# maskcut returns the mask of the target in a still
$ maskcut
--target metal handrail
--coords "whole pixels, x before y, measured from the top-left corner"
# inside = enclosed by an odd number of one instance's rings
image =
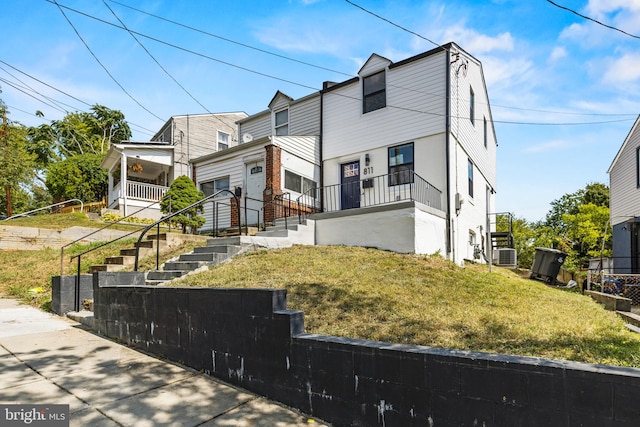
[[[213,203],[212,221],[213,223],[212,230],[212,234],[217,237],[218,223],[218,214],[219,210],[217,206],[221,205],[230,207],[232,205],[223,202],[214,200]],[[260,211],[256,209],[250,208],[247,207],[246,200],[259,200],[254,198],[245,197],[245,204],[244,208],[245,212],[245,235],[248,235],[247,211],[252,211],[257,213],[258,221],[258,228],[259,226]]]
[[[242,229],[240,217],[240,196],[237,195],[229,190],[220,190],[212,194],[197,202],[164,217],[154,223],[149,225],[144,229],[139,237],[135,247],[136,253],[135,258],[134,271],[138,271],[139,259],[139,249],[142,239],[150,229],[157,226],[158,232],[157,230],[156,259],[156,269],[159,265],[159,229],[161,223],[167,221],[171,218],[203,204],[208,201],[218,196],[222,193],[229,193],[233,197],[237,204],[238,226],[240,236],[242,233]]]
[[[161,202],[165,198],[154,202],[122,218],[115,222],[113,222],[73,241],[61,247],[61,260],[60,267],[61,265],[60,276],[64,275],[64,249],[72,245],[106,229],[122,222],[127,218],[131,217],[140,212],[151,207],[152,206]],[[122,238],[118,238],[111,241],[87,251],[83,252],[80,256],[90,252],[112,242],[120,240]],[[130,235],[140,231],[139,229],[121,237],[126,237]],[[130,225],[141,227],[141,225],[133,224],[127,224]],[[71,261],[79,255],[76,255],[69,260]],[[172,198],[168,195],[170,203]],[[171,212],[171,204],[168,211]]]
[[[83,212],[84,205],[81,199],[70,199],[65,201],[53,204],[26,212],[19,214],[13,215],[10,217],[3,219],[6,221],[12,219],[21,217],[26,216],[39,211],[52,208],[57,206],[66,204],[70,202],[75,201],[80,202],[81,208],[81,212]]]
[[[296,200],[299,216],[299,221],[303,222],[302,209],[310,213],[339,211],[347,208],[342,204],[343,188],[352,188],[350,196],[358,196],[356,207],[369,207],[394,203],[405,200],[420,202],[438,210],[442,210],[442,191],[411,170],[407,170],[363,179],[353,183],[337,184],[321,187],[312,188],[301,194]],[[324,207],[320,208],[317,202],[318,196],[324,200]]]

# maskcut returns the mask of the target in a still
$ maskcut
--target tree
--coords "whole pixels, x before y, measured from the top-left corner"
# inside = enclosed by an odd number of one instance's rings
[[[74,156],[50,165],[47,174],[45,183],[54,200],[67,200],[77,198],[84,202],[100,200],[105,196],[107,190],[108,176],[108,171],[100,167],[103,156],[98,154],[89,153]]]
[[[118,143],[131,138],[131,131],[121,112],[99,105],[91,107],[91,112],[75,112],[67,114],[63,119],[28,129],[28,150],[34,155],[38,170],[37,177],[44,183],[55,200],[78,198],[84,201],[96,201],[105,195],[109,175],[98,166],[112,143]]]
[[[3,213],[8,216],[12,216],[12,193],[16,194],[21,187],[30,183],[33,177],[34,163],[34,156],[29,153],[26,149],[26,127],[8,120],[6,106],[0,99],[0,188],[4,194]]]
[[[176,212],[189,206],[201,200],[205,197],[203,192],[198,190],[192,180],[185,176],[180,176],[173,181],[165,197],[161,202],[160,206],[163,213],[168,214],[170,207],[172,212]],[[197,214],[203,212],[203,207],[199,206],[190,209],[179,215],[173,217],[171,221],[181,224],[183,233],[186,233],[189,226],[193,233],[204,224],[205,219]]]

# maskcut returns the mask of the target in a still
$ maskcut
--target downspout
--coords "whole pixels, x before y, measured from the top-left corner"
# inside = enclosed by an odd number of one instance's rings
[[[446,130],[445,135],[446,177],[446,204],[447,208],[446,213],[446,219],[447,223],[446,228],[446,250],[448,254],[451,254],[451,258],[455,263],[455,250],[453,249],[452,242],[451,211],[450,176],[450,144],[451,122],[451,92],[450,87],[451,83],[450,50],[446,49],[446,93],[445,97],[446,107]]]

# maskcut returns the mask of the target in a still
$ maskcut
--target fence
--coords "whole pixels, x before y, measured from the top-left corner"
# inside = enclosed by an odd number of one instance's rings
[[[592,289],[611,294],[623,296],[632,300],[632,305],[640,305],[640,274],[620,274],[589,270],[587,273],[587,289]]]

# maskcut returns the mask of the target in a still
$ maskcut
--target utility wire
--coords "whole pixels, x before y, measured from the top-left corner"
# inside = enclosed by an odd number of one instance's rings
[[[191,54],[252,73],[294,85],[310,89],[316,91],[321,90],[310,86],[264,73],[224,61],[173,44],[132,30],[128,30],[115,24],[77,10],[67,6],[61,5],[56,0],[45,0],[55,4],[60,8],[64,8],[98,21],[117,28],[123,29],[140,36]],[[526,122],[491,120],[495,123],[548,126],[573,125],[571,126],[598,124],[608,123],[631,120],[632,119],[624,119],[622,120],[587,122],[550,123],[546,122]],[[432,43],[446,51],[446,48],[426,38],[363,8],[347,0],[345,1],[393,25]],[[389,105],[387,107],[433,115],[446,116],[446,114],[434,113],[396,106]],[[338,96],[354,99],[353,100],[361,103],[361,99],[342,94]],[[455,118],[455,116],[450,117]]]
[[[146,111],[150,114],[155,117],[159,120],[164,121],[162,118],[155,114],[145,107],[124,88],[102,63],[99,59],[94,53],[82,37],[76,28],[71,21],[67,16],[64,11],[62,6],[58,4],[56,0],[51,1],[57,6],[64,17],[90,53],[98,63],[113,81],[120,87],[123,92],[129,96],[135,103]]]
[[[0,59],[0,63],[4,64],[14,70],[33,80],[81,103],[89,107],[95,106],[78,98],[54,86],[31,75]],[[33,92],[57,104],[67,105],[77,111],[81,111],[81,109],[75,107],[47,96],[30,87],[25,83],[22,84],[26,87],[29,87]],[[140,125],[127,121],[130,125],[142,130],[147,134],[154,135],[155,132]],[[22,92],[24,92],[12,84],[8,80],[4,79],[5,83],[14,88]],[[57,109],[43,101],[34,97],[38,101],[52,108]],[[19,79],[0,67],[4,71],[11,76],[22,83],[23,82]],[[24,113],[25,111],[15,108],[13,108]],[[59,109],[59,111],[67,113],[67,110],[63,111]],[[32,113],[26,113],[32,115]],[[25,94],[32,96],[26,93]]]
[[[174,78],[148,50],[132,32],[112,9],[105,0],[103,0],[103,3],[107,8],[126,30],[140,46],[148,55],[168,77],[172,79],[182,90],[207,112],[212,113],[181,84]]]
[[[230,43],[250,49],[286,60],[322,70],[328,71],[346,76],[353,77],[353,75],[340,71],[317,65],[286,56],[253,46],[227,38],[190,26],[138,9],[117,1],[115,0],[107,0],[109,1],[143,14],[145,14],[152,17],[199,33]]]
[[[27,89],[31,92],[36,94],[42,97],[48,101],[51,102],[64,110],[65,113],[68,113],[68,110],[62,106],[70,107],[72,109],[78,109],[73,106],[60,101],[58,101],[44,94],[39,92],[32,87],[27,84],[2,67],[0,69],[10,76],[22,85],[21,87]],[[1,79],[6,82],[9,83],[7,79]]]
[[[567,7],[561,5],[550,0],[547,0],[547,2],[559,8],[570,12],[580,17],[593,22],[597,24],[624,34],[628,36],[636,39],[640,39],[640,36],[635,35],[613,26],[604,23],[600,21],[590,17],[582,14],[574,10]]]

